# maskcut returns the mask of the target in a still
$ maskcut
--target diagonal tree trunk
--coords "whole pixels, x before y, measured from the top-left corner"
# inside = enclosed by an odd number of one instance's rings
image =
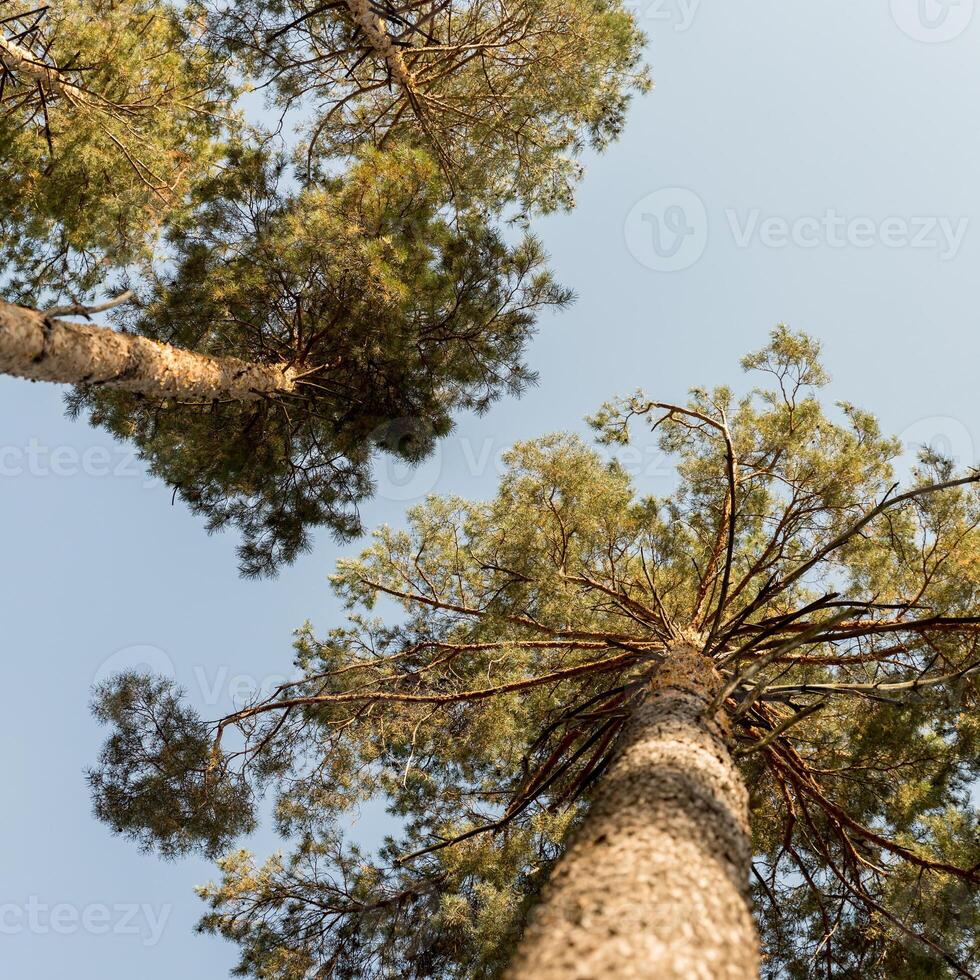
[[[294,392],[298,373],[290,366],[250,363],[230,357],[209,357],[105,327],[53,319],[38,311],[0,301],[0,372],[30,380],[99,386],[142,394],[152,398],[184,401],[255,400],[272,395]]]
[[[10,73],[17,73],[40,85],[46,92],[63,95],[75,101],[88,102],[92,100],[89,94],[80,86],[71,81],[57,69],[37,60],[31,51],[11,40],[0,36],[0,62]]]
[[[555,869],[531,918],[506,980],[621,980],[644,977],[653,980],[749,980],[758,976],[760,954],[747,891],[751,857],[747,791],[731,756],[722,719],[708,716],[709,703],[719,689],[720,679],[712,664],[687,640],[671,650],[647,697],[627,726],[618,756],[602,780],[586,820]]]

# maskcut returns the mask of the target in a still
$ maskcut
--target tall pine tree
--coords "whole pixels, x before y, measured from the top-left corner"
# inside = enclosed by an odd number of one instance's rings
[[[485,503],[434,497],[412,511],[405,532],[382,527],[360,559],[342,561],[332,582],[351,610],[349,621],[320,639],[306,626],[296,640],[297,679],[214,723],[201,720],[168,681],[135,674],[115,678],[98,692],[95,711],[113,728],[92,781],[97,814],[118,831],[170,856],[198,847],[220,857],[221,879],[201,889],[210,908],[201,925],[240,944],[242,974],[284,980],[332,977],[754,977],[788,977],[955,977],[980,971],[980,844],[973,800],[980,754],[980,472],[954,473],[951,462],[928,450],[903,487],[892,473],[901,446],[854,404],[822,405],[818,391],[826,380],[815,341],[780,327],[766,348],[743,361],[769,382],[742,398],[722,386],[675,405],[638,395],[605,406],[593,421],[603,440],[623,443],[638,420],[650,424],[677,463],[678,486],[666,498],[638,498],[624,469],[569,435],[516,445],[496,497]],[[277,825],[290,850],[261,864],[231,846],[253,824],[256,793],[275,792]],[[398,829],[373,855],[346,841],[341,829],[348,811],[377,796],[385,799]]]

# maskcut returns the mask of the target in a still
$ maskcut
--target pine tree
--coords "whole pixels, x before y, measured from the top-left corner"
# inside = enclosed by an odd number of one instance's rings
[[[161,228],[178,216],[195,181],[208,173],[220,154],[221,138],[236,93],[220,63],[196,38],[195,22],[160,0],[61,0],[41,6],[5,0],[0,3],[0,233],[0,281],[5,297],[33,305],[49,305],[66,296],[76,301],[103,286],[109,273],[146,258]],[[8,343],[0,329],[0,346]]]
[[[577,155],[586,141],[599,148],[618,133],[630,92],[648,86],[639,61],[642,38],[618,1],[548,0],[517,11],[478,2],[385,10],[383,18],[368,4],[313,6],[253,3],[175,8],[164,0],[62,1],[38,12],[14,11],[0,26],[0,152],[8,172],[0,198],[0,281],[11,302],[0,299],[0,373],[76,386],[70,407],[137,445],[143,457],[214,530],[232,523],[242,530],[241,565],[245,574],[268,574],[309,546],[312,529],[325,526],[343,538],[358,532],[357,504],[371,493],[371,460],[380,451],[418,462],[450,428],[453,411],[481,410],[504,393],[519,393],[532,379],[522,355],[542,310],[567,304],[572,294],[554,283],[537,240],[507,232],[504,222],[571,202]],[[264,86],[317,133],[294,143],[242,120],[238,95]],[[91,302],[113,273],[126,288],[112,300]],[[71,320],[111,310],[120,329]]]
[[[729,388],[694,389],[687,404],[660,403],[641,394],[606,405],[592,421],[604,442],[623,443],[637,421],[647,420],[677,464],[678,487],[662,499],[638,496],[624,467],[569,435],[516,445],[496,497],[484,503],[435,496],[411,512],[407,531],[382,528],[360,558],[341,562],[332,584],[350,608],[349,621],[319,640],[308,625],[296,637],[296,679],[214,723],[202,721],[168,680],[125,674],[97,693],[96,714],[113,728],[91,780],[97,814],[118,831],[170,856],[195,848],[220,857],[221,879],[200,889],[210,907],[201,927],[239,943],[243,975],[291,980],[325,977],[756,977],[785,977],[931,978],[975,975],[980,968],[980,842],[971,791],[980,767],[980,472],[955,473],[951,462],[928,449],[904,487],[892,473],[900,448],[862,408],[822,405],[818,389],[827,381],[814,340],[780,326],[767,347],[742,362],[769,382],[740,398]],[[350,809],[383,796],[399,829],[373,854],[346,842],[341,828]],[[263,863],[229,847],[254,824],[256,798],[274,791],[278,829],[292,849]]]
[[[133,336],[208,355],[220,363],[244,355],[249,365],[271,365],[289,385],[250,399],[178,393],[162,405],[142,394],[91,387],[73,396],[71,406],[120,437],[131,439],[158,474],[214,529],[232,524],[242,531],[241,566],[247,574],[269,574],[309,546],[311,529],[324,525],[343,537],[358,533],[357,504],[371,492],[370,465],[379,450],[416,462],[452,427],[452,413],[461,409],[483,411],[503,393],[520,394],[533,379],[522,354],[541,310],[562,307],[572,298],[548,274],[541,245],[529,235],[511,245],[474,214],[451,221],[441,212],[437,166],[419,152],[400,148],[370,153],[343,176],[287,197],[277,191],[278,172],[260,156],[241,161],[208,192],[190,232],[173,240],[178,259],[150,303],[130,313]]]
[[[525,0],[517,5],[498,0],[411,0],[403,3],[354,0],[323,4],[310,0],[245,0],[222,11],[212,22],[217,47],[243,59],[256,76],[270,78],[282,113],[301,112],[305,122],[304,163],[311,172],[367,143],[380,148],[401,141],[425,148],[441,165],[454,193],[465,200],[480,200],[494,209],[512,200],[531,211],[570,207],[581,168],[577,158],[585,145],[601,150],[622,128],[630,93],[650,88],[646,70],[640,63],[643,39],[628,11],[615,0]]]

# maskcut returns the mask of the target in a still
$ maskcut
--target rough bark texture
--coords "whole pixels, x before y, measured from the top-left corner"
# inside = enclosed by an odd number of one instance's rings
[[[369,45],[386,64],[394,81],[405,89],[411,95],[415,95],[415,79],[407,67],[399,47],[393,43],[382,21],[373,11],[368,0],[346,0],[347,7],[353,19],[360,29]]]
[[[273,394],[288,393],[295,389],[295,371],[287,366],[253,364],[233,358],[211,358],[109,328],[48,318],[40,312],[0,301],[0,372],[32,380],[87,385],[96,385],[138,393],[154,398],[182,401],[253,400]]]
[[[751,856],[747,790],[731,758],[722,718],[708,718],[708,706],[721,680],[709,661],[686,641],[671,651],[649,694],[625,732],[619,754],[599,786],[588,817],[555,870],[532,914],[518,953],[506,976],[510,980],[657,978],[661,980],[747,980],[758,977],[759,954],[748,889]]]

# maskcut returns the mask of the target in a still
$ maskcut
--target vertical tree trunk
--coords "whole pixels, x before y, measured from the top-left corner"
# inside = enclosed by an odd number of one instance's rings
[[[721,681],[712,664],[686,640],[670,652],[646,699],[629,723],[618,756],[597,788],[591,811],[546,885],[507,977],[511,980],[655,978],[659,980],[747,980],[758,977],[759,952],[748,892],[751,855],[747,791],[732,759],[721,719],[707,716],[709,704]]]
[[[407,67],[399,47],[393,43],[381,18],[372,10],[369,0],[344,0],[353,19],[361,31],[367,43],[385,63],[394,81],[405,89],[410,96],[415,95],[415,79]]]
[[[102,326],[51,319],[38,311],[0,301],[0,372],[30,380],[99,386],[137,393],[156,399],[175,399],[180,401],[251,400],[294,392],[297,371],[286,365],[255,364],[228,357],[209,357]]]

